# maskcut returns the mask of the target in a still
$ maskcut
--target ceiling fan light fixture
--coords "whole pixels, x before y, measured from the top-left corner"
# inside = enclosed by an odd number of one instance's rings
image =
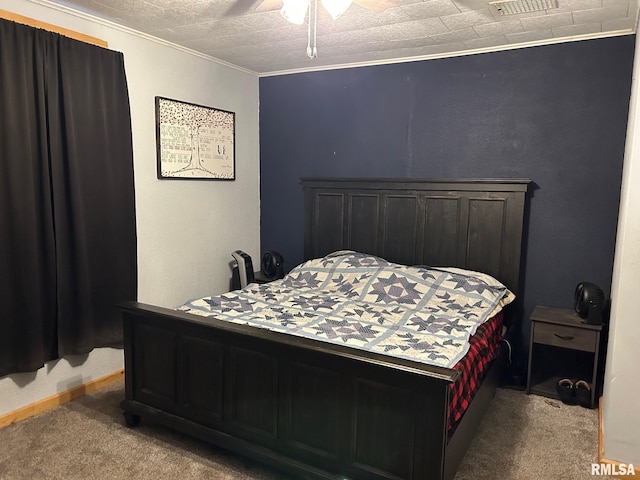
[[[309,8],[309,0],[283,0],[283,6],[280,12],[282,17],[293,24],[302,25],[304,21]]]
[[[352,0],[320,0],[323,6],[331,16],[334,21],[343,14],[348,9],[352,2]]]

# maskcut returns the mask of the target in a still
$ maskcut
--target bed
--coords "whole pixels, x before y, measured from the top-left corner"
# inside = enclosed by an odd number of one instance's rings
[[[142,420],[158,423],[275,467],[292,477],[326,479],[452,479],[495,391],[507,359],[502,350],[488,364],[472,398],[466,399],[459,419],[451,420],[451,399],[462,371],[407,358],[262,328],[183,311],[132,302],[122,306],[125,347],[125,399],[122,404],[126,421],[132,427]],[[304,210],[304,260],[320,259],[342,250],[365,253],[403,265],[451,266],[490,274],[518,296],[523,224],[528,179],[427,180],[303,178]],[[499,321],[509,325],[517,321],[517,300],[499,313]]]

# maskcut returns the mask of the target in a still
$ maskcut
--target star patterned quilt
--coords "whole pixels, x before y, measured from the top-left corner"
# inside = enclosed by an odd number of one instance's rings
[[[492,277],[463,270],[405,266],[388,262],[381,258],[351,251],[340,251],[319,259],[310,260],[294,268],[284,279],[261,285],[251,284],[241,290],[190,301],[178,308],[182,311],[271,330],[320,340],[448,368],[453,367],[469,350],[469,338],[479,326],[515,297],[509,290]]]

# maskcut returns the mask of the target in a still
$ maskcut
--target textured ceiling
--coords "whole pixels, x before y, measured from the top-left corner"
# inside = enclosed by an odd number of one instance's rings
[[[558,0],[558,8],[503,17],[485,0],[399,0],[395,6],[378,13],[353,3],[344,15],[333,21],[320,5],[318,9],[317,40],[318,58],[307,58],[307,25],[293,25],[282,18],[278,10],[261,12],[252,9],[240,15],[228,14],[235,0],[52,0],[55,4],[63,5],[187,48],[259,74],[267,74],[366,63],[382,63],[401,60],[438,57],[571,40],[635,33],[638,0]]]

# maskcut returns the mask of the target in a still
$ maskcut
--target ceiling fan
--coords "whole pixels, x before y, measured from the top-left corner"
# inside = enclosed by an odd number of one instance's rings
[[[280,10],[282,17],[293,24],[303,25],[307,19],[307,56],[312,59],[317,57],[317,38],[318,4],[319,2],[334,20],[343,14],[349,7],[353,3],[376,12],[381,12],[395,5],[398,0],[236,0],[224,16],[240,16],[250,11],[261,12]]]
[[[283,0],[236,0],[226,12],[224,16],[238,16],[252,11],[257,12],[263,12],[277,10],[281,10],[283,6]],[[398,0],[353,0],[353,3],[357,4],[364,8],[377,12],[381,12],[396,5]],[[301,4],[307,5],[309,0],[302,0]],[[347,3],[343,11],[348,7],[351,1],[339,3]]]

